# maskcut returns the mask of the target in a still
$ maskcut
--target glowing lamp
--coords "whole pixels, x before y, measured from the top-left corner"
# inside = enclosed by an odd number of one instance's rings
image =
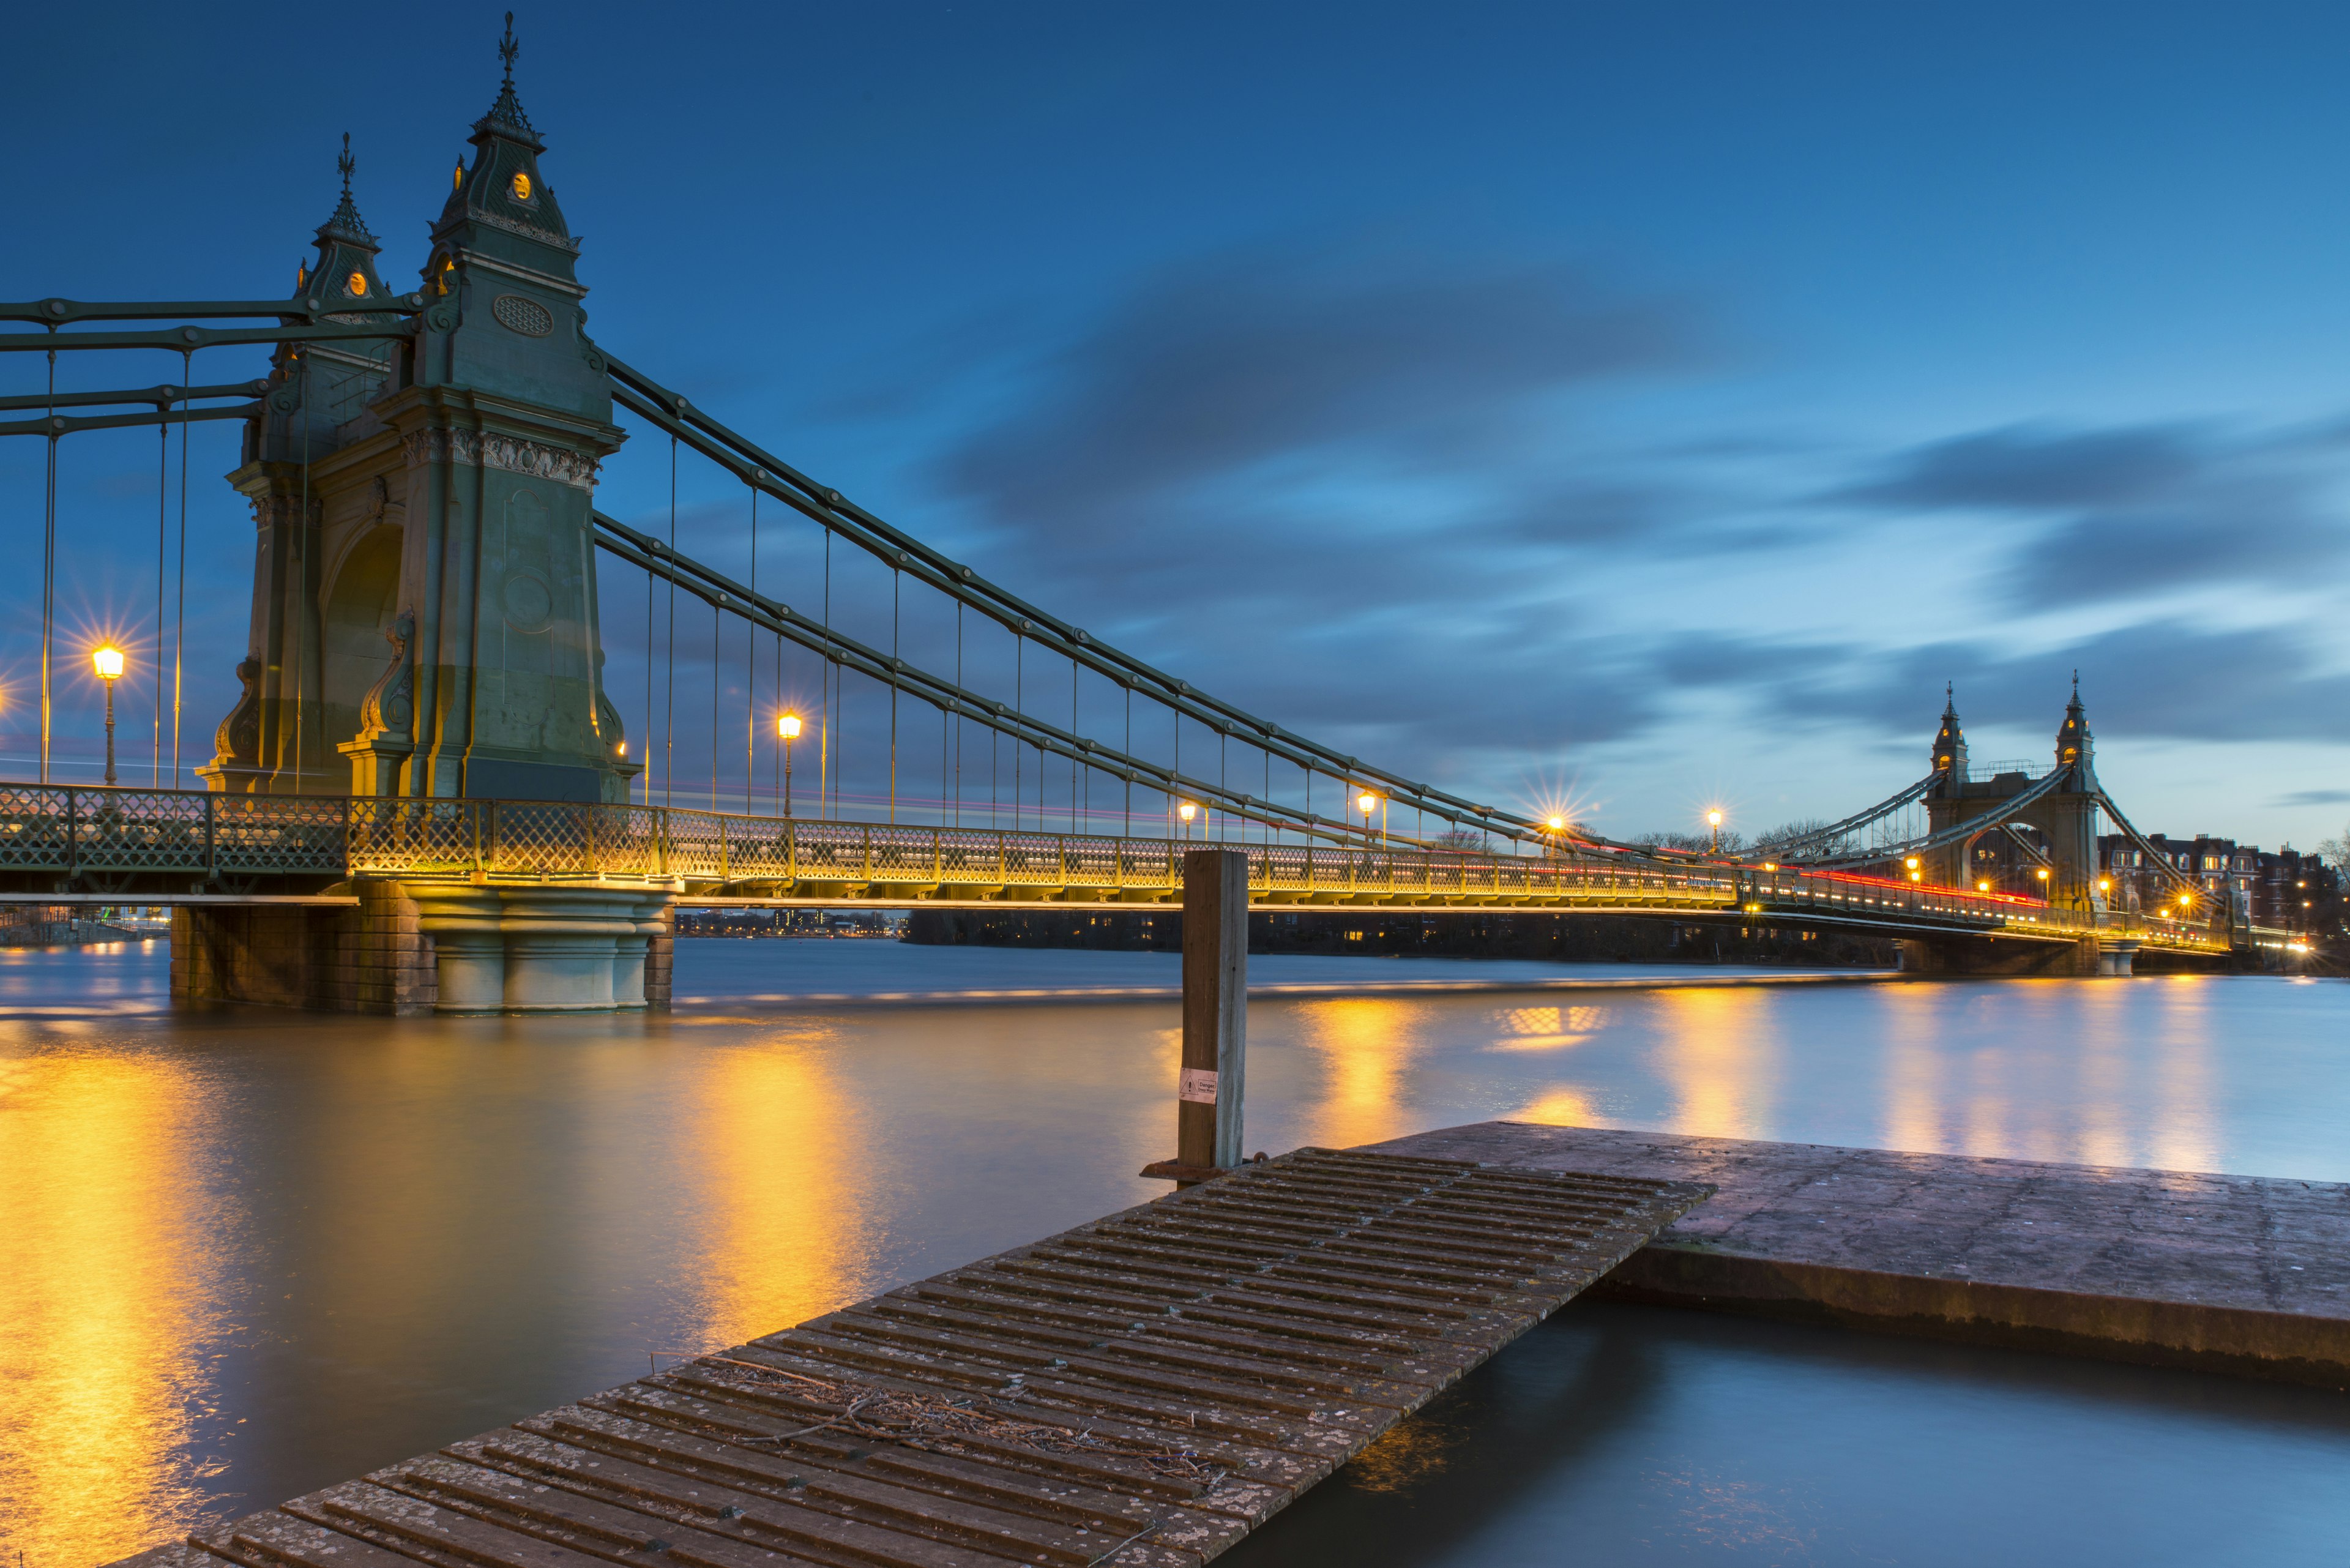
[[[118,649],[108,643],[95,649],[92,655],[94,668],[99,677],[109,682],[120,678],[125,668],[124,654]]]
[[[1563,816],[1552,815],[1546,819],[1546,826],[1553,832],[1562,831],[1565,826],[1565,821]]]
[[[796,739],[802,732],[802,721],[795,713],[786,712],[778,716],[776,722],[776,732],[779,737],[786,740]]]
[[[1978,882],[1978,891],[1983,893],[1989,893],[1991,889],[1991,884],[1987,879]]]
[[[1708,811],[1706,818],[1709,826],[1717,827],[1722,823],[1722,814],[1719,809]]]
[[[1179,815],[1182,821],[1189,823],[1194,819],[1198,807],[1192,803],[1186,801],[1181,804],[1179,809]]]
[[[1361,813],[1367,816],[1373,813],[1377,805],[1377,798],[1371,793],[1366,792],[1358,795],[1356,805]]]

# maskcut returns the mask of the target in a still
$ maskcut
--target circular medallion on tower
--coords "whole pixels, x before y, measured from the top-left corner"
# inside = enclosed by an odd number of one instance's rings
[[[525,171],[516,171],[512,178],[510,188],[515,201],[527,202],[532,199],[533,186],[529,174]]]
[[[346,280],[346,292],[353,297],[364,297],[368,292],[368,284],[364,272],[355,269],[349,273]]]
[[[526,633],[545,631],[551,623],[554,607],[554,597],[548,584],[535,573],[516,572],[505,577],[501,595],[506,621],[515,629]]]
[[[493,301],[492,311],[494,317],[501,325],[522,335],[536,337],[546,337],[552,332],[555,323],[552,313],[539,303],[525,296],[502,294]]]

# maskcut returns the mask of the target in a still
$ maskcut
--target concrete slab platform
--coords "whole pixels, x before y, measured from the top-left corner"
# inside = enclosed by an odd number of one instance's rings
[[[1596,1293],[1611,1297],[2002,1345],[2350,1388],[2350,1185],[2211,1174],[2082,1166],[1495,1121],[1424,1133],[1369,1147],[1379,1151],[1534,1168],[1713,1183],[1718,1193],[1617,1270]]]

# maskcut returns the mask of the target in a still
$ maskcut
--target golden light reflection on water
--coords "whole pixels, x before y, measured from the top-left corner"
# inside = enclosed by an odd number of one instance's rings
[[[1304,1142],[1325,1147],[1349,1147],[1398,1136],[1407,1122],[1400,1093],[1403,1077],[1421,1044],[1407,1025],[1414,1012],[1409,1002],[1380,998],[1351,998],[1317,1002],[1299,1011],[1297,1044],[1314,1055],[1324,1075],[1323,1093],[1305,1108]]]
[[[1657,1025],[1661,1034],[1657,1063],[1676,1100],[1672,1126],[1680,1132],[1716,1137],[1760,1137],[1770,1121],[1779,1085],[1778,1015],[1763,991],[1745,988],[1706,988],[1655,992]]]
[[[1558,1089],[1544,1094],[1505,1119],[1559,1126],[1605,1126],[1588,1096],[1573,1090]]]
[[[200,1354],[211,1330],[203,1154],[213,1135],[209,1100],[180,1064],[146,1056],[76,1052],[0,1059],[0,1364],[9,1368],[0,1408],[0,1535],[30,1563],[96,1564],[140,1550],[189,1521],[200,1501],[182,1456],[201,1409]]]
[[[2218,980],[2208,974],[2174,976],[2156,1028],[2158,1045],[2152,1059],[2157,1103],[2151,1123],[2151,1147],[2146,1164],[2163,1169],[2208,1170],[2219,1168],[2217,1051],[2211,1006]]]
[[[699,1061],[694,1123],[702,1166],[699,1254],[685,1260],[701,1290],[702,1349],[733,1345],[837,1308],[861,1294],[867,1255],[875,1242],[867,1221],[870,1200],[864,1107],[840,1090],[821,1041],[806,1037],[712,1051]]]
[[[1945,1020],[1938,1006],[1941,993],[1923,984],[1887,986],[1879,994],[1883,1012],[1884,1059],[1879,1091],[1882,1107],[1883,1147],[1911,1152],[1938,1152],[1945,1148],[1943,1068],[1945,1058],[1938,1044]]]

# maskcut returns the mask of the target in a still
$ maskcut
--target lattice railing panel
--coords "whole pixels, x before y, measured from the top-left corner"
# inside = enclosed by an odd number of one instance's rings
[[[576,877],[594,874],[598,867],[596,831],[604,807],[586,804],[499,801],[490,805],[486,819],[491,827],[484,867],[494,875]]]
[[[938,835],[938,850],[941,881],[962,886],[995,886],[1003,881],[998,835],[980,830],[947,829]]]
[[[69,864],[72,840],[68,813],[68,790],[28,784],[0,786],[0,866],[60,869]]]
[[[213,871],[245,874],[342,873],[346,870],[350,802],[339,797],[301,797],[224,794],[213,797]]]
[[[664,812],[666,824],[663,849],[666,873],[673,877],[725,881],[726,877],[725,819],[717,814],[695,810],[669,809]]]
[[[473,801],[378,797],[352,801],[347,865],[351,872],[426,872],[446,874],[472,871],[480,866],[483,803]]]
[[[206,799],[172,792],[78,791],[74,793],[75,862],[78,869],[99,871],[204,871],[208,864]]]
[[[868,863],[867,831],[863,825],[825,821],[795,823],[793,832],[798,877],[820,880],[852,880],[864,878]]]

